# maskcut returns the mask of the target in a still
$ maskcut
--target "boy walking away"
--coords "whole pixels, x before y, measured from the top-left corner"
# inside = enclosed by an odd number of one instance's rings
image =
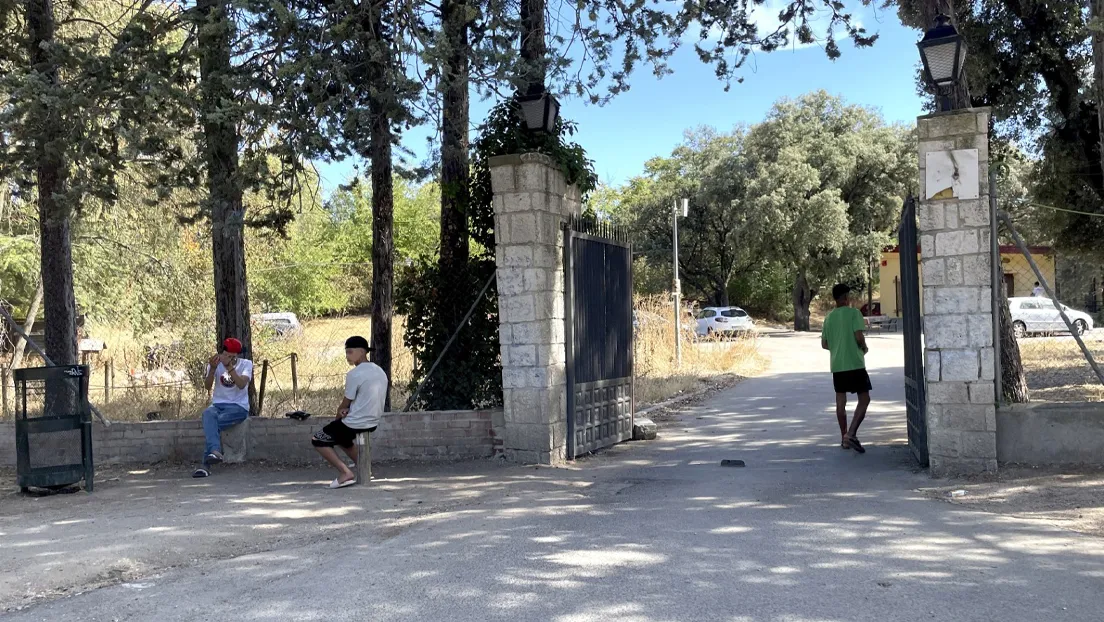
[[[220,432],[243,421],[248,417],[250,405],[248,391],[253,371],[252,361],[240,357],[243,345],[236,338],[228,338],[218,347],[218,353],[210,358],[205,375],[205,387],[212,395],[212,403],[203,413],[202,418],[205,440],[205,452],[202,466],[193,472],[193,478],[209,477],[211,466],[223,462]]]
[[[387,375],[380,367],[368,361],[369,344],[365,338],[353,335],[345,343],[347,361],[354,368],[347,373],[343,398],[339,404],[336,419],[314,434],[312,438],[312,444],[323,458],[338,471],[338,476],[327,486],[332,489],[348,487],[356,483],[356,475],[337,454],[334,447],[339,446],[356,464],[358,456],[355,440],[359,433],[370,433],[376,429],[382,416],[388,385]]]
[[[831,351],[831,368],[836,396],[836,412],[842,438],[841,445],[842,449],[853,449],[859,453],[866,453],[857,436],[857,431],[865,417],[870,401],[871,382],[865,366],[865,355],[868,349],[863,332],[865,325],[861,312],[850,305],[850,288],[844,284],[836,284],[832,291],[837,307],[829,313],[824,323],[821,342],[822,348]],[[847,393],[858,394],[858,403],[850,427],[847,422]]]

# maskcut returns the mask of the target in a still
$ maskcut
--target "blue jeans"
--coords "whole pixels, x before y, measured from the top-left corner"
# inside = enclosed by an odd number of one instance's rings
[[[237,404],[213,404],[203,412],[202,419],[206,443],[205,455],[214,452],[221,452],[221,431],[240,423],[248,417],[248,411]]]

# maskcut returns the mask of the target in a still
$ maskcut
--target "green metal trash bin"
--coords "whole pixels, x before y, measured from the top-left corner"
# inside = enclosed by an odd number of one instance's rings
[[[31,487],[46,488],[60,488],[83,482],[86,492],[92,492],[94,471],[92,447],[91,408],[88,400],[89,370],[86,366],[74,365],[19,369],[14,373],[16,403],[15,411],[17,463],[17,484],[24,493]]]

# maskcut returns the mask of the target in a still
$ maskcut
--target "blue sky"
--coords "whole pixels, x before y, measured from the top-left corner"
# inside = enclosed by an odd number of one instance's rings
[[[752,56],[741,70],[745,82],[733,85],[727,94],[710,66],[701,63],[687,46],[670,61],[674,74],[658,80],[645,69],[633,76],[631,89],[600,108],[575,99],[563,101],[561,115],[579,124],[575,138],[587,151],[602,182],[618,184],[642,172],[646,160],[669,153],[682,140],[685,130],[706,124],[725,131],[740,123],[760,122],[776,100],[822,89],[841,96],[851,103],[879,108],[887,121],[912,123],[922,111],[914,80],[919,58],[915,43],[922,34],[901,25],[894,11],[866,9],[859,18],[869,32],[881,35],[873,48],[855,49],[848,43],[840,44],[844,55],[837,61],[828,60],[819,44]],[[353,174],[353,162],[319,165],[326,194]],[[404,145],[423,156],[428,130],[415,130],[404,137]],[[761,31],[770,26],[778,10],[770,6],[778,0],[771,0],[758,19]],[[477,124],[492,104],[473,100],[472,121]]]

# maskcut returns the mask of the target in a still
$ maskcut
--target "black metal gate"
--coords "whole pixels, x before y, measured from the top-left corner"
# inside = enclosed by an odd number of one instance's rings
[[[587,218],[573,218],[564,225],[566,378],[567,382],[567,455],[570,459],[632,438],[634,404],[633,357],[632,254],[627,237],[615,227]]]
[[[899,234],[902,312],[902,321],[904,340],[905,374],[905,395],[908,439],[910,450],[921,465],[927,467],[929,463],[925,413],[926,407],[926,386],[923,355],[917,221],[915,200],[910,196],[905,202]]]

